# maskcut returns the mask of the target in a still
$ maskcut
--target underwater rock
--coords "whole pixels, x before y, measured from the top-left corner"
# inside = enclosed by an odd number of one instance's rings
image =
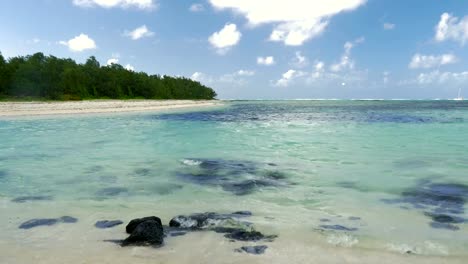
[[[134,174],[141,176],[147,176],[151,174],[151,170],[147,168],[141,168],[134,170]]]
[[[287,175],[285,173],[278,171],[267,171],[264,173],[264,177],[269,179],[278,180],[282,180],[287,179]]]
[[[273,241],[278,236],[274,235],[270,235],[266,236],[260,232],[254,230],[250,231],[242,230],[236,230],[236,231],[226,234],[225,237],[231,239],[241,241],[257,241],[262,240]]]
[[[122,241],[121,246],[153,246],[158,247],[163,245],[164,239],[164,234],[163,227],[159,218],[156,217],[156,221],[153,216],[148,218],[135,219],[134,223],[138,223],[134,228],[130,228],[131,232],[129,237]],[[142,219],[149,219],[144,221],[141,222]],[[127,225],[127,227],[127,233],[129,230]]]
[[[187,169],[182,172],[177,173],[178,177],[196,184],[211,186],[220,186],[226,191],[234,193],[236,195],[245,195],[250,194],[263,187],[278,186],[284,186],[290,184],[285,181],[287,177],[285,173],[277,171],[262,170],[258,163],[247,161],[226,160],[218,159],[185,159],[183,162]]]
[[[23,197],[18,197],[11,200],[12,202],[19,203],[23,203],[31,201],[48,201],[52,200],[52,196],[21,196]]]
[[[106,196],[104,197],[113,196],[117,196],[121,194],[129,192],[127,188],[119,187],[109,187],[107,188],[100,189],[100,190],[96,192],[97,197],[98,196]]]
[[[445,229],[453,231],[456,231],[460,229],[458,226],[448,223],[435,222],[431,222],[430,225],[432,228],[439,229]]]
[[[18,227],[21,229],[29,229],[40,226],[49,226],[57,224],[60,221],[57,219],[32,219],[23,223]]]
[[[147,221],[153,221],[158,222],[161,226],[162,228],[162,223],[160,218],[155,216],[151,216],[147,217],[141,218],[131,220],[127,226],[126,227],[126,232],[129,234],[131,234],[139,224],[140,224]]]
[[[248,227],[251,223],[242,222],[237,219],[250,216],[248,211],[242,211],[229,214],[220,214],[212,212],[202,213],[198,213],[187,216],[181,215],[177,216],[170,220],[169,226],[172,227],[191,229],[201,229],[221,227]]]
[[[272,181],[265,180],[261,180],[249,179],[250,180],[246,180],[239,182],[222,184],[222,186],[223,190],[228,191],[236,195],[240,196],[250,194],[257,190],[258,188],[265,187],[277,186],[278,184]]]
[[[432,213],[426,212],[425,215],[431,217],[434,222],[441,223],[462,223],[466,220],[460,217],[459,217],[443,214]]]
[[[361,220],[361,217],[349,216],[351,217],[348,217],[349,220],[354,221]]]
[[[74,223],[78,222],[78,219],[70,216],[63,216],[59,218],[58,221],[62,223]]]
[[[100,220],[102,221],[98,221],[95,223],[95,227],[101,229],[105,229],[115,227],[115,226],[123,224],[124,223],[120,220]]]
[[[257,246],[244,246],[240,248],[235,250],[235,251],[240,253],[245,252],[245,253],[257,255],[264,254],[268,246],[264,245],[261,245]]]
[[[357,228],[351,228],[340,225],[320,225],[321,228],[330,230],[343,231],[356,231],[359,229]]]

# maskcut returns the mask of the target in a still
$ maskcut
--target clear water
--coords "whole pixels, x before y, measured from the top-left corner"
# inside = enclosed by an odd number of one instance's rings
[[[105,255],[108,261],[129,260],[145,263],[157,258],[163,263],[184,263],[191,259],[232,263],[253,262],[250,257],[232,251],[242,245],[226,241],[221,235],[204,233],[190,234],[185,237],[168,239],[163,249],[123,249],[102,240],[124,238],[123,226],[104,231],[93,228],[94,221],[105,219],[119,219],[126,221],[142,216],[157,215],[166,223],[175,215],[211,211],[224,213],[239,210],[250,210],[255,215],[250,219],[261,232],[280,235],[278,239],[270,244],[267,253],[254,261],[302,263],[306,259],[343,263],[338,260],[360,263],[374,260],[355,257],[365,251],[377,255],[388,254],[397,258],[421,258],[423,264],[429,260],[462,262],[468,258],[468,154],[468,102],[432,101],[247,101],[228,103],[224,106],[183,112],[5,119],[0,121],[0,195],[2,212],[0,216],[0,262],[19,263],[33,259],[59,263],[64,260],[81,263],[84,253],[92,251],[87,260],[103,261],[95,256]],[[17,226],[28,219],[58,217],[68,215],[79,218],[79,223],[21,230]],[[15,197],[42,196],[45,200],[14,202]],[[327,257],[317,258],[315,252],[329,252]],[[336,224],[349,230],[331,230]]]

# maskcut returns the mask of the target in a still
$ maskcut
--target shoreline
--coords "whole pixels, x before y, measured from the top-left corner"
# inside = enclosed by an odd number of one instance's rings
[[[185,108],[198,107],[204,107],[221,105],[221,101],[211,100],[90,100],[90,101],[42,102],[38,101],[26,102],[0,102],[0,117],[42,116],[53,115],[84,114],[117,113],[132,112],[160,111]]]

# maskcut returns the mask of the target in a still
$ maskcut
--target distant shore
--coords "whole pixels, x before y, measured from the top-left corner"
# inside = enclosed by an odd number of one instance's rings
[[[0,117],[30,116],[51,115],[78,114],[111,113],[132,112],[158,111],[182,108],[201,107],[214,106],[222,104],[220,101],[210,100],[91,100],[89,101],[68,101],[64,102],[60,101],[42,102],[0,102]]]

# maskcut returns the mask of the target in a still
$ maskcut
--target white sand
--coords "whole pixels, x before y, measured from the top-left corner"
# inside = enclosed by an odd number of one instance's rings
[[[43,115],[70,114],[110,113],[127,112],[133,112],[156,111],[184,108],[221,105],[221,102],[217,101],[199,100],[201,101],[187,100],[93,100],[91,101],[79,101],[57,102],[0,102],[0,117],[24,116]]]

